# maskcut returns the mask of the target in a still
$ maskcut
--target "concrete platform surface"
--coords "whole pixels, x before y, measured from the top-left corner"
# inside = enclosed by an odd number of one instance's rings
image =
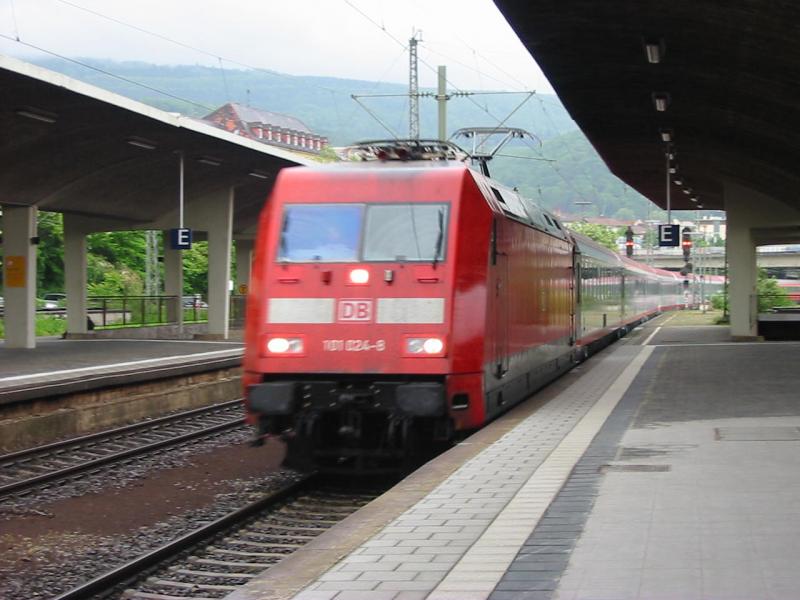
[[[242,343],[201,341],[143,340],[64,340],[57,338],[40,338],[35,349],[7,348],[0,343],[0,392],[39,386],[46,386],[71,381],[82,381],[95,376],[121,375],[205,362],[240,359],[243,349]]]
[[[478,435],[433,462],[382,497],[370,516],[358,513],[232,595],[228,600],[444,600],[645,599],[650,600],[800,598],[800,571],[796,567],[800,532],[800,395],[797,390],[800,343],[730,343],[727,327],[669,327],[670,314],[652,321],[537,394],[533,404],[522,406]]]

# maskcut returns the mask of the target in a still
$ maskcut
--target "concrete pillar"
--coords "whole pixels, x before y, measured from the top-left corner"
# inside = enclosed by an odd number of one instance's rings
[[[86,237],[87,233],[81,223],[82,219],[73,215],[64,214],[64,256],[67,329],[67,333],[86,333],[88,309],[87,296],[87,250]]]
[[[229,327],[229,292],[234,190],[230,189],[222,195],[213,196],[204,200],[205,223],[197,228],[207,230],[208,240],[208,334],[227,339]]]
[[[5,348],[35,348],[36,288],[37,259],[36,246],[31,239],[37,235],[37,209],[33,207],[22,207],[3,205],[4,305]]]
[[[172,249],[169,242],[170,236],[169,231],[163,231],[164,247],[164,292],[166,296],[172,296],[176,299],[170,302],[167,311],[167,316],[170,321],[178,324],[179,328],[183,326],[183,274],[182,251]]]
[[[734,340],[744,340],[753,339],[757,334],[757,312],[754,305],[757,277],[756,254],[756,247],[753,241],[749,226],[736,215],[737,211],[733,211],[734,215],[728,213],[728,228],[727,247],[729,286],[728,288],[731,335]]]
[[[789,204],[733,182],[725,182],[724,189],[727,218],[727,242],[731,335],[734,340],[753,340],[757,334],[757,318],[756,289],[757,277],[756,246],[778,243],[798,243],[800,236],[797,228],[800,224],[800,212]]]
[[[252,257],[254,245],[254,241],[240,239],[235,241],[236,255],[236,267],[237,275],[236,280],[235,293],[241,294],[240,286],[249,286]]]

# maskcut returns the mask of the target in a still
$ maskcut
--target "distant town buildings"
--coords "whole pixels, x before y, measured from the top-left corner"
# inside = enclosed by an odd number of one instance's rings
[[[328,145],[328,139],[311,131],[307,126],[298,119],[287,115],[259,109],[235,103],[227,103],[202,119],[216,126],[236,134],[268,144],[294,150],[298,150],[313,153],[318,153]]]
[[[726,222],[725,217],[711,216],[702,216],[700,220],[695,223],[697,229],[703,236],[703,238],[710,241],[716,238],[722,240],[726,240]]]
[[[631,227],[636,236],[644,235],[649,230],[655,230],[657,223],[653,221],[631,220],[623,220],[604,217],[582,217],[556,213],[564,224],[569,227],[572,223],[589,223],[617,229]],[[722,241],[726,240],[726,221],[724,216],[702,216],[699,221],[691,220],[677,220],[681,227],[688,227],[701,234],[702,239],[711,242],[715,240]]]
[[[647,224],[640,220],[623,220],[605,217],[581,217],[573,215],[560,214],[556,212],[563,223],[568,227],[575,223],[584,223],[593,224],[615,229],[631,227],[635,235],[644,235],[647,230]]]

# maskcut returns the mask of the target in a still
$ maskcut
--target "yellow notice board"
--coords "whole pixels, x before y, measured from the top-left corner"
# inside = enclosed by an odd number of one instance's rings
[[[5,286],[12,288],[20,288],[25,287],[26,273],[26,258],[23,256],[7,256],[5,260]]]

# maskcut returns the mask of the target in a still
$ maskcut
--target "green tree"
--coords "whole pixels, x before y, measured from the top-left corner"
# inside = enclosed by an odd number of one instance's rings
[[[144,231],[115,231],[90,234],[87,238],[87,248],[90,253],[105,260],[109,263],[116,266],[123,266],[139,273],[144,273],[146,253],[146,235]]]
[[[617,239],[621,234],[618,228],[613,228],[598,224],[581,222],[576,222],[569,225],[570,229],[595,241],[604,246],[618,252]]]
[[[207,297],[208,287],[208,246],[207,242],[197,242],[192,244],[192,248],[183,252],[184,290],[187,294],[200,294],[204,297]]]
[[[759,267],[756,288],[757,300],[757,309],[759,313],[768,312],[772,307],[791,306],[796,305],[789,296],[788,292],[779,286],[777,279],[770,277],[767,271]],[[722,291],[711,298],[712,307],[719,310],[728,309],[728,299],[726,293]]]
[[[37,250],[37,291],[40,296],[49,292],[61,292],[64,288],[64,265],[63,248],[64,244],[63,225],[63,216],[59,213],[39,211],[38,216],[38,232],[39,242]]]
[[[88,296],[132,296],[141,295],[143,291],[143,278],[140,272],[135,271],[122,263],[113,264],[101,257],[92,254],[88,256]]]
[[[765,269],[759,267],[757,285],[756,289],[758,298],[758,312],[765,312],[774,307],[787,306],[793,306],[794,302],[789,297],[788,292],[779,286],[777,279],[770,277]]]

